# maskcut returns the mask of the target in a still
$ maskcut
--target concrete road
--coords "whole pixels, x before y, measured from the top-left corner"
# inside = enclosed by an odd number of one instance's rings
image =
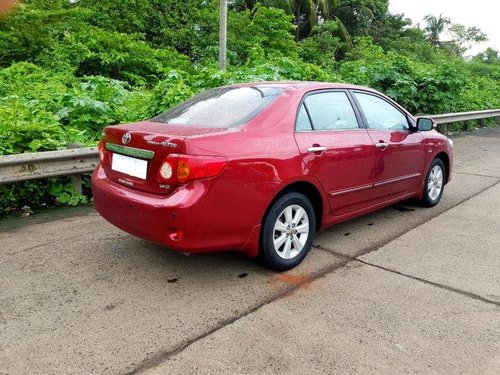
[[[287,273],[276,274],[249,260],[233,254],[181,255],[132,237],[109,225],[91,209],[62,210],[22,220],[0,220],[0,374],[107,374],[146,373],[150,374],[219,373],[324,373],[369,374],[377,373],[500,374],[500,134],[499,128],[455,139],[455,167],[453,180],[446,188],[443,200],[437,207],[426,209],[407,202],[320,232],[304,264]]]

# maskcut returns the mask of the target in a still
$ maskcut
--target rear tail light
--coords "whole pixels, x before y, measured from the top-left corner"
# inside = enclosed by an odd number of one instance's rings
[[[98,145],[99,155],[100,160],[101,164],[105,165],[109,165],[110,163],[109,159],[109,155],[105,148],[105,144],[104,140],[101,140]]]
[[[162,182],[172,183],[173,182],[184,183],[195,180],[214,177],[220,174],[223,170],[227,163],[227,159],[219,156],[207,156],[176,154],[170,154],[165,160],[160,168],[158,175],[158,179]]]
[[[170,162],[166,161],[162,164],[162,165],[159,172],[161,178],[166,181],[167,180],[171,179],[173,175],[173,167]]]

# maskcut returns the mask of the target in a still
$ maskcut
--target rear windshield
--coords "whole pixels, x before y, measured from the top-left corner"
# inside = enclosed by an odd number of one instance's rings
[[[151,121],[156,122],[174,124],[182,124],[197,125],[205,127],[231,127],[240,125],[247,122],[258,114],[265,108],[278,96],[282,93],[282,89],[271,87],[224,87],[206,91],[197,95],[185,102],[151,119]]]

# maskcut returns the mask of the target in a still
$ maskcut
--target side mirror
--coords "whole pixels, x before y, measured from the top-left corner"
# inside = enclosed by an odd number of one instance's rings
[[[436,127],[436,123],[433,119],[429,118],[423,118],[423,117],[417,119],[417,129],[420,131],[429,131],[435,128]]]

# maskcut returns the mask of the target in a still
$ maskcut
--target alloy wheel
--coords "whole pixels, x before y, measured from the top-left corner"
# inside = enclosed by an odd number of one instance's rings
[[[431,200],[436,200],[440,195],[443,185],[443,173],[442,169],[439,165],[435,165],[432,169],[429,175],[428,182],[427,186],[428,194]]]
[[[283,259],[293,259],[302,251],[309,237],[309,218],[306,210],[299,205],[294,204],[286,207],[279,215],[274,226],[273,244],[275,252]]]

